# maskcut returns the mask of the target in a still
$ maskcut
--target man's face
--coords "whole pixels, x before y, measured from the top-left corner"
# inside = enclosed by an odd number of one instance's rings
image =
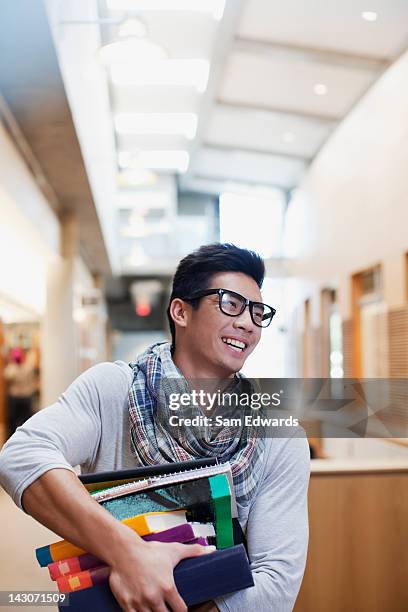
[[[234,317],[224,314],[219,307],[219,295],[211,295],[200,299],[197,309],[191,309],[191,317],[186,330],[189,349],[193,351],[194,359],[215,372],[217,376],[226,377],[239,371],[260,340],[262,330],[252,322],[248,306],[241,315]],[[227,272],[215,274],[212,278],[207,289],[220,288],[233,291],[253,301],[262,301],[261,293],[257,284],[252,278],[242,273]],[[243,342],[246,346],[242,350],[226,343],[228,339]]]

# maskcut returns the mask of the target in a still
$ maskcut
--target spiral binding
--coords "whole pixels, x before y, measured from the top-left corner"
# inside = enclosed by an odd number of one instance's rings
[[[229,462],[216,464],[212,466],[205,466],[200,468],[196,468],[179,472],[173,472],[169,474],[159,476],[155,476],[141,480],[115,486],[95,493],[91,493],[92,497],[99,503],[129,494],[151,488],[159,484],[162,486],[179,482],[184,482],[198,478],[208,476],[226,473],[232,485],[232,479],[231,468]]]

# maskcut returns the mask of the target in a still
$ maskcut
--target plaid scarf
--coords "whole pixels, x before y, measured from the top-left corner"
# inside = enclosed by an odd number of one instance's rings
[[[222,462],[230,461],[231,465],[236,499],[241,506],[249,503],[259,480],[264,449],[264,440],[254,427],[236,426],[217,426],[193,427],[181,425],[171,427],[168,419],[176,414],[180,417],[188,415],[189,419],[203,414],[200,406],[181,407],[175,412],[169,408],[170,393],[191,393],[188,382],[173,362],[169,343],[159,343],[151,346],[134,362],[129,363],[134,375],[128,398],[132,450],[142,465],[153,465],[192,460],[197,458],[216,457]],[[239,374],[234,377],[233,384],[243,386],[250,391],[252,387],[248,380]],[[244,408],[237,407],[242,417]]]

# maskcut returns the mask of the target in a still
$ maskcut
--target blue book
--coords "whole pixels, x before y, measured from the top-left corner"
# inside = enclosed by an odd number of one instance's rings
[[[201,603],[229,593],[254,586],[253,580],[244,546],[242,544],[226,549],[218,550],[211,554],[183,560],[177,565],[174,571],[175,583],[180,594],[187,606]],[[121,609],[109,588],[108,582],[69,594],[69,605],[59,605],[60,612],[89,612],[89,610],[98,610],[98,612],[119,612]]]

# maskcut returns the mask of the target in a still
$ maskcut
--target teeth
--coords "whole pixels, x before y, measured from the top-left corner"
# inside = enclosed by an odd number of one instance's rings
[[[225,343],[229,345],[233,348],[239,350],[243,350],[247,347],[245,343],[234,339],[225,337],[221,340]]]

